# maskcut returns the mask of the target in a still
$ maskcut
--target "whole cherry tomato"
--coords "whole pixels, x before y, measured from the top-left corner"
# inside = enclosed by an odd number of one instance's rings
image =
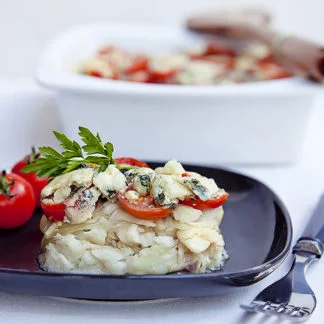
[[[18,227],[24,224],[32,217],[35,207],[35,197],[33,189],[31,184],[17,174],[7,174],[4,170],[0,178],[0,228],[6,229],[10,229]]]
[[[36,206],[39,207],[41,206],[40,201],[40,194],[42,190],[47,184],[49,179],[47,178],[41,178],[37,176],[36,177],[36,173],[25,173],[21,171],[23,167],[31,163],[40,156],[39,155],[39,154],[35,152],[35,148],[32,148],[32,153],[27,156],[23,159],[16,163],[12,169],[13,173],[17,174],[29,182],[32,186],[34,191],[36,202]]]

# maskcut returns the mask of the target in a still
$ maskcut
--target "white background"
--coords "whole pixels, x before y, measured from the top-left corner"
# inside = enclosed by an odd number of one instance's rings
[[[252,7],[268,8],[272,11],[275,18],[274,23],[279,29],[288,33],[294,33],[304,36],[308,36],[315,40],[324,42],[323,24],[324,10],[324,0],[226,0],[221,1],[213,0],[0,0],[0,75],[15,76],[24,76],[33,74],[41,50],[47,41],[68,26],[78,24],[97,21],[124,21],[177,22],[182,20],[188,15],[198,11],[225,8]]]
[[[324,0],[284,0],[262,1],[229,0],[225,1],[207,0],[90,0],[0,0],[0,77],[32,76],[41,50],[49,39],[70,25],[96,21],[151,21],[177,22],[188,14],[202,9],[244,6],[258,6],[270,8],[276,16],[275,24],[280,30],[305,36],[324,43],[323,23],[324,17]],[[93,304],[57,300],[45,297],[21,296],[0,291],[0,324],[70,323],[76,320],[79,324],[88,323],[180,323],[184,322],[191,323],[276,323],[276,320],[257,317],[246,317],[238,307],[239,303],[247,303],[267,284],[283,274],[289,266],[289,260],[270,278],[246,290],[233,295],[136,304],[114,303]],[[294,237],[297,238],[317,199],[324,187],[324,164],[323,125],[324,113],[322,107],[324,100],[318,102],[305,140],[306,146],[302,161],[298,165],[288,168],[250,168],[241,170],[266,182],[276,191],[286,204],[291,214],[295,231]],[[30,86],[17,94],[14,81],[4,78],[0,84],[0,128],[1,148],[0,160],[2,167],[26,153],[26,145],[41,139],[33,137],[32,121],[36,122],[42,113],[43,126],[40,131],[45,136],[47,128],[56,128],[58,121],[56,117],[49,120],[42,102],[40,107],[34,99],[25,99],[26,93],[34,93]],[[323,323],[324,314],[323,259],[309,270],[309,278],[318,298],[319,306],[309,323]],[[14,88],[5,88],[10,82],[14,82]],[[21,106],[21,102],[29,102],[28,107]],[[50,105],[44,96],[46,108]],[[9,101],[5,98],[9,93],[11,97]],[[26,122],[21,123],[21,115]]]

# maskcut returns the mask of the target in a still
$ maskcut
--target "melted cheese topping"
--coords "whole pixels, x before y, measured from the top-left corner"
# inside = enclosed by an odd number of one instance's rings
[[[64,203],[66,206],[66,217],[65,221],[74,224],[81,223],[91,218],[96,204],[99,198],[110,201],[116,202],[116,198],[119,192],[124,192],[127,199],[132,200],[136,200],[143,196],[149,195],[154,198],[155,204],[163,206],[168,205],[175,207],[181,200],[199,198],[205,201],[217,197],[225,192],[217,186],[214,180],[205,177],[195,172],[186,172],[182,165],[174,159],[167,162],[164,166],[153,170],[149,168],[139,168],[135,167],[123,172],[114,165],[109,165],[105,171],[101,172],[90,167],[77,170],[71,172],[57,177],[50,182],[42,191],[42,198],[47,204],[54,203]],[[173,215],[179,215],[177,209]],[[188,209],[182,208],[183,212]]]
[[[104,172],[100,172],[96,175],[95,176],[93,180],[93,184],[97,187],[104,197],[110,198],[116,195],[116,193],[120,192],[125,190],[127,184],[125,175],[120,172],[114,165],[109,165],[105,171]]]

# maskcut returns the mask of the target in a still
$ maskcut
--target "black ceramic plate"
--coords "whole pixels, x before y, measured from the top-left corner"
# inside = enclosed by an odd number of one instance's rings
[[[292,231],[291,223],[287,210],[275,194],[265,185],[246,176],[229,171],[214,168],[191,166],[185,166],[187,170],[198,172],[208,177],[214,178],[219,186],[224,188],[230,193],[230,197],[224,206],[225,214],[221,227],[226,243],[226,249],[230,258],[225,264],[221,271],[203,274],[193,274],[183,273],[179,274],[132,276],[61,274],[44,272],[39,269],[36,259],[39,249],[41,234],[38,228],[41,213],[37,212],[29,223],[19,229],[8,231],[0,231],[0,289],[22,293],[88,299],[113,300],[156,299],[161,298],[214,295],[237,289],[241,286],[246,286],[254,283],[264,278],[277,268],[287,255],[291,243]],[[152,168],[159,164],[151,163]]]

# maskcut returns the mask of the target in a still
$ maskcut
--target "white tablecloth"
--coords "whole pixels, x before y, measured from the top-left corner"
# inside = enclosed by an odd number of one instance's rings
[[[79,324],[120,323],[208,323],[265,323],[277,323],[276,319],[266,319],[260,315],[247,315],[238,307],[242,303],[248,303],[262,289],[277,278],[281,277],[289,268],[290,258],[288,258],[280,268],[266,279],[259,283],[242,290],[235,294],[201,298],[194,298],[140,302],[96,302],[76,301],[45,297],[19,295],[0,291],[0,323],[7,324],[19,323],[30,324],[41,323],[52,324],[62,324],[74,322]],[[237,167],[238,170],[261,180],[270,186],[282,199],[286,204],[291,215],[294,229],[294,239],[298,238],[319,196],[324,190],[324,108],[324,97],[319,97],[316,103],[305,138],[304,152],[301,160],[297,165],[288,167]],[[23,139],[19,136],[28,132],[38,136],[36,144],[46,143],[51,144],[52,139],[48,135],[46,131],[48,125],[54,125],[50,128],[58,128],[58,119],[52,104],[46,94],[41,95],[29,80],[0,80],[0,143],[1,147],[0,162],[1,167],[8,166],[26,152],[26,145],[30,145],[35,142],[35,138],[25,135]],[[318,307],[308,323],[323,323],[324,313],[324,260],[320,260],[309,269],[308,274],[309,282],[313,288],[318,299]],[[46,121],[41,128],[34,128],[39,118]],[[24,119],[24,123],[19,121],[19,116]],[[34,94],[39,99],[32,99]],[[16,119],[18,127],[14,124]],[[21,102],[28,106],[22,106]]]

